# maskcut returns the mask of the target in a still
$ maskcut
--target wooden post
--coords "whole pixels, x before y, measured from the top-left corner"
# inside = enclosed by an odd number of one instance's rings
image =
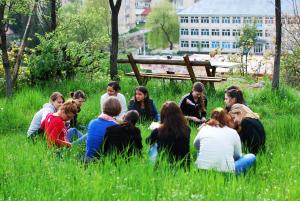
[[[132,53],[130,53],[127,55],[129,62],[130,63],[134,73],[139,84],[139,85],[143,85],[144,84],[143,80],[141,76],[138,68],[133,57]]]
[[[191,64],[189,59],[188,55],[186,55],[183,57],[187,68],[189,74],[191,78],[192,83],[195,83],[196,82],[196,78]]]

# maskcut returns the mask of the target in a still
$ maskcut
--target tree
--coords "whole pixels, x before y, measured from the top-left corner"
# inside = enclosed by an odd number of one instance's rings
[[[13,89],[16,82],[18,76],[18,72],[25,46],[25,43],[27,39],[31,23],[31,17],[28,18],[27,25],[23,37],[20,49],[17,56],[15,66],[14,64],[13,77],[11,74],[11,66],[9,62],[8,53],[8,46],[6,32],[9,25],[13,20],[12,16],[18,13],[28,14],[31,10],[31,15],[36,8],[36,2],[33,3],[31,0],[2,0],[0,3],[0,32],[1,40],[2,62],[5,70],[6,90],[6,96],[11,97],[13,93]]]
[[[274,90],[279,88],[279,84],[280,68],[281,47],[282,26],[281,21],[281,0],[275,0],[275,9],[276,35],[275,49],[274,68],[273,72],[272,89]]]
[[[57,8],[56,4],[56,0],[51,0],[51,20],[50,31],[54,31],[56,29],[57,25],[57,21],[56,17],[57,19],[57,14],[56,10]]]
[[[172,4],[168,1],[164,0],[163,3],[161,3],[159,7],[154,7],[152,11],[147,18],[146,25],[146,29],[147,27],[150,31],[148,35],[148,41],[149,45],[153,48],[165,48],[169,46],[170,50],[172,50],[175,42],[179,41],[179,27],[178,16],[176,15],[176,11]]]
[[[110,76],[112,80],[118,80],[117,62],[118,52],[119,33],[118,28],[118,16],[122,1],[123,0],[116,0],[116,3],[114,3],[114,0],[109,0],[109,2],[111,10],[111,45],[110,52],[111,50],[110,59]]]
[[[252,47],[254,47],[257,39],[256,36],[257,32],[256,23],[254,19],[254,23],[251,25],[247,25],[249,24],[244,25],[241,31],[241,34],[238,41],[238,44],[241,50],[241,60],[243,64],[243,57],[245,54],[246,58],[246,64],[245,68],[246,69],[242,68],[242,74],[246,73],[247,75],[247,63],[248,55]]]

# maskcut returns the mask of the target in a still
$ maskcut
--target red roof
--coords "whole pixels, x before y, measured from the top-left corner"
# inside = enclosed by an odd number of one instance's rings
[[[147,16],[151,11],[151,9],[149,8],[148,8],[144,9],[144,11],[142,13],[142,15]]]

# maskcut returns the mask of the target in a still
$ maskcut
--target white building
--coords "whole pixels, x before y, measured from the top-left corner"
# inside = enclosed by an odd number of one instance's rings
[[[119,32],[120,34],[128,32],[131,29],[135,27],[136,20],[135,9],[135,0],[122,0],[121,6],[118,17],[119,28]]]
[[[179,50],[185,52],[209,52],[214,49],[221,48],[223,53],[231,53],[238,52],[237,40],[240,35],[241,30],[244,24],[252,24],[253,19],[256,19],[258,32],[257,33],[257,42],[252,51],[255,53],[260,54],[269,49],[274,48],[275,30],[275,4],[274,0],[200,0],[199,2],[188,8],[178,12],[180,23],[180,33]],[[293,14],[293,6],[291,0],[281,0],[283,14]],[[295,1],[300,2],[300,0]]]

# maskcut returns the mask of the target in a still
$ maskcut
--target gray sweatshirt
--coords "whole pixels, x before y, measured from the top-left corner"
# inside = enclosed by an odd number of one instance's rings
[[[27,137],[30,137],[34,132],[38,131],[42,122],[46,117],[49,113],[53,113],[57,111],[56,110],[54,106],[50,103],[46,103],[42,106],[44,107],[38,111],[34,116],[32,120],[28,130],[27,133]]]

